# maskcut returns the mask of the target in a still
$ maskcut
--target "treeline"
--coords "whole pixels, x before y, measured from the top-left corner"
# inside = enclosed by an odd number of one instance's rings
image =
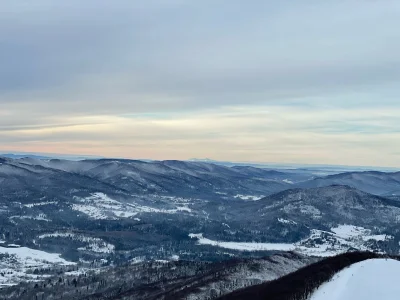
[[[162,299],[169,300],[187,299],[191,297],[195,299],[214,299],[235,290],[262,282],[258,277],[262,275],[266,278],[275,278],[291,272],[305,265],[316,261],[316,259],[299,255],[295,253],[284,253],[260,259],[237,259],[215,263],[196,261],[174,261],[168,262],[160,261],[146,262],[116,267],[109,267],[83,272],[76,271],[47,277],[40,282],[25,282],[18,285],[0,289],[0,300],[27,300],[36,299],[41,300],[96,299],[122,299],[137,300],[144,299],[149,300]],[[34,273],[40,275],[39,271]]]
[[[233,293],[217,298],[220,300],[240,300],[244,299],[261,300],[306,300],[319,286],[328,281],[337,273],[347,267],[355,263],[369,259],[378,258],[389,258],[389,256],[368,252],[350,252],[327,258],[298,270],[290,274],[273,281],[268,282],[232,292]],[[391,258],[400,259],[392,256]]]

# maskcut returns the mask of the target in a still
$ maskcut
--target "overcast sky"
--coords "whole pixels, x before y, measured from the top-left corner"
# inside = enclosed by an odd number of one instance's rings
[[[302,1],[238,0],[145,0],[84,0],[2,0],[0,12],[0,150],[95,155],[111,157],[166,159],[210,158],[220,160],[295,163],[367,165],[400,167],[400,0],[306,0]]]

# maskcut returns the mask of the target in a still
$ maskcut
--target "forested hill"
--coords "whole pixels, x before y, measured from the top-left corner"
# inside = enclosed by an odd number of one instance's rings
[[[272,281],[238,290],[217,299],[220,300],[241,300],[245,299],[260,300],[304,300],[309,299],[313,292],[324,283],[330,280],[334,275],[347,267],[359,262],[371,259],[382,258],[388,258],[388,256],[369,252],[350,252],[327,258],[307,266],[280,278]],[[400,257],[390,257],[395,259],[400,260]]]

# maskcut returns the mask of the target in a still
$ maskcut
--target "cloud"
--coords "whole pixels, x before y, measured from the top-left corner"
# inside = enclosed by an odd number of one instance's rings
[[[0,147],[14,149],[55,147],[61,151],[93,153],[103,155],[135,156],[131,149],[138,149],[140,156],[163,158],[211,157],[246,160],[255,159],[267,161],[336,161],[349,164],[374,162],[376,151],[389,154],[383,163],[395,165],[398,158],[392,140],[399,137],[399,123],[395,114],[399,111],[400,49],[400,5],[398,1],[295,1],[281,2],[256,0],[246,4],[239,0],[190,2],[181,0],[118,1],[49,1],[21,2],[5,0],[0,13],[0,40],[2,52],[0,59]],[[391,144],[387,149],[376,142]],[[356,155],[355,149],[366,155]],[[351,158],[340,154],[352,153]]]

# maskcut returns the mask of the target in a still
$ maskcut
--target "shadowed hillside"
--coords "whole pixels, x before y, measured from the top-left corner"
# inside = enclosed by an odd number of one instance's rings
[[[355,263],[369,259],[385,257],[383,255],[367,252],[350,252],[333,257],[327,258],[298,270],[290,274],[276,280],[246,288],[218,298],[220,300],[241,300],[245,299],[260,300],[306,300],[315,289],[325,282],[331,279],[334,274]]]

